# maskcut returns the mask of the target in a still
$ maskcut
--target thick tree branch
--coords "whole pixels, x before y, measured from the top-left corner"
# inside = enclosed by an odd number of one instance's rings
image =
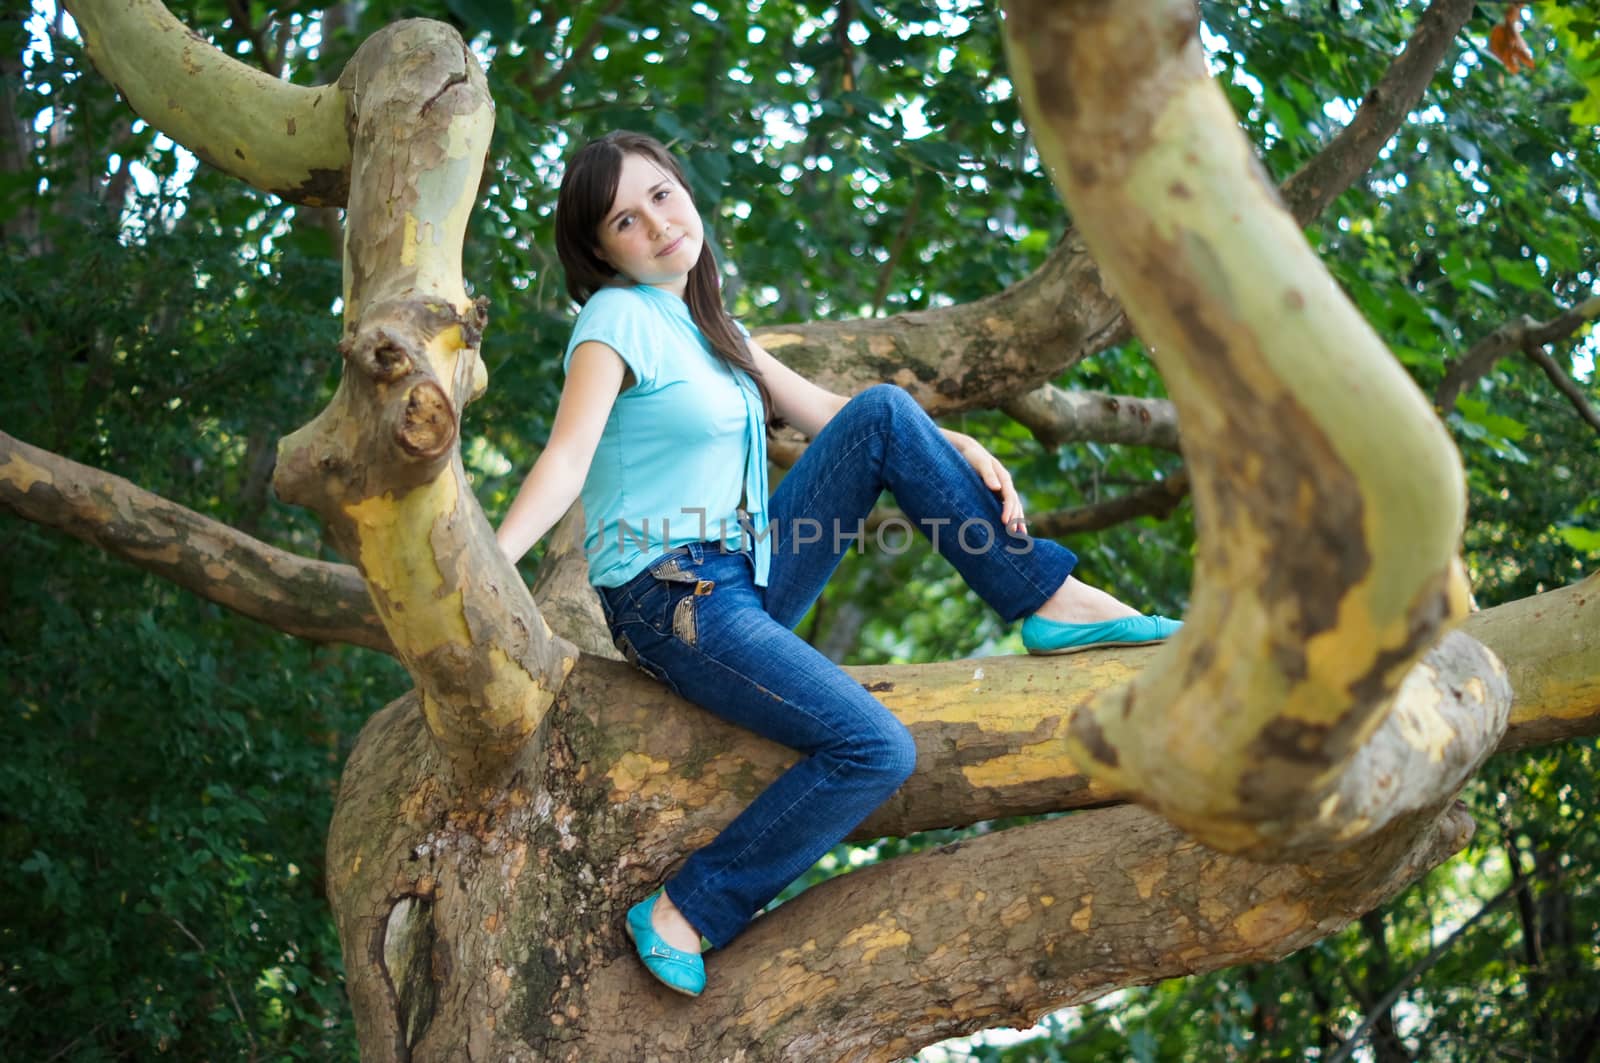
[[[1127,336],[1116,300],[1102,288],[1099,272],[1075,232],[1070,230],[1037,271],[1002,292],[959,306],[849,321],[820,321],[755,329],[753,338],[807,378],[843,395],[886,380],[906,388],[935,417],[970,409],[993,408],[1017,394],[1038,387],[1084,357]]]
[[[342,205],[346,197],[350,159],[345,90],[337,84],[311,88],[290,84],[223,54],[175,19],[158,0],[66,0],[94,64],[141,117],[215,167],[254,186],[294,202],[315,205]]]
[[[362,579],[354,568],[303,558],[269,545],[137,487],[127,481],[32,446],[0,432],[0,504],[21,518],[60,530],[174,582],[200,596],[283,632],[318,641],[345,642],[393,654],[393,647],[376,616]]]
[[[1392,138],[1429,84],[1455,34],[1466,24],[1474,8],[1473,0],[1436,0],[1418,16],[1416,27],[1406,46],[1364,98],[1349,124],[1279,187],[1286,207],[1303,226],[1322,213],[1333,200],[1370,168],[1379,151]]]
[[[339,389],[320,415],[281,441],[274,482],[282,498],[317,510],[340,547],[358,566],[401,659],[419,687],[426,721],[458,784],[488,794],[539,737],[539,727],[579,652],[545,623],[473,497],[460,457],[459,428],[463,408],[488,386],[479,345],[486,318],[486,303],[468,298],[461,270],[462,245],[495,121],[483,70],[455,31],[441,23],[412,19],[390,25],[364,42],[340,76],[352,106],[352,157],[345,262],[343,373]]]
[[[1009,7],[1006,31],[1012,71],[1034,140],[1113,289],[1120,293],[1163,373],[1185,429],[1184,452],[1193,486],[1199,555],[1187,626],[1130,688],[1075,716],[1070,737],[1084,764],[1219,849],[1280,858],[1350,841],[1381,825],[1380,809],[1351,799],[1369,790],[1351,774],[1429,749],[1434,739],[1402,734],[1387,752],[1371,745],[1412,666],[1466,608],[1466,584],[1456,550],[1465,509],[1459,457],[1425,399],[1337,287],[1267,183],[1221,91],[1207,74],[1196,34],[1198,13],[1188,0],[1065,10],[1026,0]],[[1461,743],[1456,763],[1433,761],[1442,795],[1494,744],[1499,732],[1440,707],[1439,733]],[[1493,668],[1479,682],[1499,685]]]
[[[1117,791],[1086,776],[1065,739],[1081,707],[1129,682],[1158,656],[1156,648],[1127,648],[1061,658],[998,657],[924,665],[846,669],[906,724],[919,745],[918,769],[890,801],[863,824],[856,836],[896,835],[999,818],[1099,805],[1118,799]],[[1451,728],[1471,730],[1493,725],[1487,705],[1474,708],[1476,700],[1495,696],[1474,673],[1484,663],[1471,641],[1478,638],[1505,663],[1513,689],[1510,725],[1494,748],[1499,751],[1600,734],[1600,575],[1583,583],[1473,614],[1451,638],[1408,678],[1406,689],[1364,755],[1388,758],[1369,767],[1378,780],[1338,800],[1348,808],[1404,802],[1420,780],[1400,757],[1416,758],[1422,776],[1472,743],[1450,743]],[[585,658],[567,682],[573,706],[584,706],[582,719],[564,722],[574,749],[617,812],[640,817],[631,829],[640,839],[640,849],[667,861],[682,852],[683,838],[703,836],[730,820],[794,759],[791,752],[700,712],[621,664]],[[1466,693],[1470,700],[1453,716],[1438,715],[1437,705]]]
[[[1465,844],[1473,830],[1466,811],[1454,807],[1409,817],[1341,859],[1318,864],[1269,866],[1221,855],[1187,840],[1176,829],[1138,808],[1106,809],[1009,830],[892,861],[823,883],[756,922],[734,946],[717,954],[717,977],[697,1009],[679,1024],[631,1024],[624,1030],[585,1030],[619,1058],[734,1058],[748,1041],[751,1023],[765,1032],[757,1059],[817,1059],[813,1045],[826,1044],[828,1057],[880,1062],[898,1059],[933,1041],[999,1025],[1026,1026],[1048,1010],[1093,1000],[1116,988],[1282,957],[1325,936],[1386,899]],[[614,963],[596,976],[600,993],[621,998],[628,1013],[652,1014],[660,999],[634,965]]]
[[[1505,665],[1514,697],[1509,727],[1498,749],[1505,751],[1600,734],[1600,571],[1576,584],[1474,613],[1463,623],[1462,630],[1486,644]]]
[[[1600,295],[1585,300],[1545,321],[1537,321],[1527,316],[1502,324],[1476,342],[1451,364],[1434,394],[1434,404],[1440,411],[1447,412],[1453,409],[1461,393],[1489,372],[1500,359],[1519,350],[1526,351],[1578,408],[1585,420],[1596,425],[1596,417],[1585,396],[1545,353],[1543,362],[1535,352],[1544,346],[1568,338],[1586,323],[1600,317]]]
[[[348,761],[329,839],[328,874],[365,1051],[375,1059],[446,1058],[463,1043],[522,1045],[538,1058],[705,1058],[704,1041],[731,1036],[733,1014],[751,1017],[749,1059],[815,1058],[841,1023],[856,1036],[938,1036],[1041,1011],[1139,980],[1245,962],[1312,941],[1381,900],[1386,865],[1395,889],[1465,839],[1469,821],[1453,811],[1434,841],[1393,861],[1394,845],[1419,829],[1422,815],[1309,867],[1266,867],[1217,855],[1135,808],[1051,821],[837,880],[761,921],[734,947],[717,954],[719,978],[691,1016],[624,956],[621,908],[654,887],[687,851],[706,841],[792,760],[793,754],[691,707],[623,664],[586,657],[562,689],[547,746],[523,751],[516,774],[479,804],[440,785],[441,757],[413,692],[372,718]],[[862,832],[894,833],[1008,815],[1106,803],[1117,796],[1074,774],[1062,739],[1072,705],[1125,680],[1160,651],[1142,648],[1060,659],[1001,658],[851,671],[910,726],[920,747],[919,771]],[[396,984],[433,977],[429,950],[389,948],[394,936],[432,925],[450,956],[476,957],[482,977],[446,976],[452,1004],[421,1019],[424,1041],[408,1043],[391,998]],[[1583,585],[1545,596],[1542,625],[1579,631],[1575,641],[1600,656],[1600,627],[1574,597]],[[1522,718],[1566,714],[1567,688],[1549,683],[1529,688],[1552,703],[1518,705]],[[874,1025],[849,1010],[891,985],[894,1020]],[[700,1043],[631,1042],[648,1030],[699,1035]],[[1600,731],[1600,692],[1588,688],[1589,728]],[[1563,653],[1530,639],[1523,649],[1560,660]]]
[[[1070,391],[1048,384],[1008,401],[1000,409],[1030,430],[1043,446],[1052,449],[1062,444],[1089,441],[1155,447],[1173,451],[1179,451],[1179,435],[1175,409],[1169,400],[1116,395],[1090,391]]]

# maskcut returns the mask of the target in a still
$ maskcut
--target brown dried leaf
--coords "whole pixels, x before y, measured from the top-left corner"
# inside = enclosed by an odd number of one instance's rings
[[[1490,52],[1503,63],[1510,73],[1516,74],[1525,67],[1530,70],[1535,66],[1534,56],[1528,44],[1521,34],[1519,26],[1520,5],[1510,5],[1503,20],[1490,31]]]

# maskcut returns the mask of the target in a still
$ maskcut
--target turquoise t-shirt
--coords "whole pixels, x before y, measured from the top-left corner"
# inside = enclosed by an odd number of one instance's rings
[[[681,298],[649,286],[606,288],[593,294],[581,309],[562,364],[566,368],[580,343],[596,340],[614,349],[632,371],[636,383],[618,395],[605,425],[581,493],[590,582],[598,586],[620,586],[666,551],[695,541],[723,541],[729,550],[753,544],[756,584],[765,587],[770,563],[770,536],[767,519],[767,460],[764,415],[758,388],[747,372],[734,370],[714,354]],[[737,518],[741,502],[750,516],[751,532],[746,535]]]

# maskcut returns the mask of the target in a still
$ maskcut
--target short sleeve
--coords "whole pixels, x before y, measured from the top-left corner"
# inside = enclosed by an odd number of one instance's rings
[[[638,294],[623,288],[605,288],[593,294],[580,311],[563,359],[563,371],[569,370],[571,360],[578,346],[587,341],[601,342],[615,350],[633,374],[638,385],[649,389],[656,380],[660,354],[660,343],[651,341],[651,314]]]

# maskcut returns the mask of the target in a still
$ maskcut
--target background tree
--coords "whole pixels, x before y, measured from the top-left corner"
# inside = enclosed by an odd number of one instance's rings
[[[27,532],[10,574],[16,761],[7,776],[7,845],[25,874],[7,926],[7,980],[17,1015],[85,1015],[70,1038],[6,1023],[50,1052],[132,1054],[154,1042],[204,1056],[226,1045],[327,1056],[339,1010],[315,844],[328,806],[313,780],[330,777],[364,715],[405,681],[365,656],[289,644],[51,537]],[[744,274],[732,279],[752,323],[961,304],[1075,261],[1073,237],[1047,262],[1055,198],[1025,151],[991,13],[845,8],[815,16],[773,5],[669,20],[618,8],[565,21],[509,8],[466,11],[499,104],[497,134],[466,274],[498,298],[483,352],[496,384],[470,414],[486,426],[464,454],[493,510],[552,410],[563,309],[545,248],[550,174],[563,142],[614,124],[641,125],[682,141]],[[173,175],[177,157],[115,104],[61,35],[48,55],[15,27],[24,91],[12,97],[16,176],[6,218],[17,335],[30,345],[4,419],[20,436],[117,471],[308,554],[320,549],[305,517],[265,501],[271,444],[327,400],[333,263],[327,212],[259,198],[206,169],[152,198],[130,194],[141,165]],[[1428,391],[1445,379],[1445,359],[1522,314],[1552,321],[1593,291],[1593,133],[1565,123],[1586,98],[1553,62],[1523,84],[1488,74],[1470,42],[1487,38],[1487,21],[1447,44],[1431,99],[1318,236],[1322,254]],[[1468,530],[1480,598],[1510,598],[1577,578],[1576,550],[1593,548],[1593,436],[1530,362],[1497,360],[1456,405],[1475,503],[1505,508]],[[1211,51],[1272,171],[1290,174],[1380,76],[1417,13],[1401,6],[1334,19],[1323,8],[1290,8],[1297,21],[1207,8]],[[919,398],[942,413],[1003,402],[1026,422],[960,413],[1027,473],[1034,512],[1094,499],[1104,484],[1176,472],[1163,450],[1036,448],[1021,422],[1043,439],[1072,439],[1057,393],[1018,394],[1126,332],[1113,305],[1071,271],[1069,327],[988,370],[949,380],[895,349]],[[859,558],[813,618],[815,638],[871,658],[947,656],[998,644],[1000,632],[909,558]],[[224,48],[305,84],[333,76],[358,41],[396,15],[375,4],[359,13],[215,11]],[[1187,531],[1149,530],[1088,540],[1091,570],[1181,601]],[[817,325],[779,352],[801,361],[813,335],[813,371],[852,387],[900,369]],[[1105,347],[1062,381],[1151,396],[1160,386],[1136,351]],[[1555,927],[1581,944],[1594,919],[1570,877],[1524,855]],[[1521,981],[1571,989],[1592,967],[1577,949],[1571,962],[1540,954],[1506,973],[1504,998],[1516,999]],[[1353,1029],[1326,976],[1309,980],[1330,1002],[1304,1023],[1238,1019],[1244,1042],[1320,1022],[1334,1037]],[[97,522],[80,506],[78,532],[155,565],[179,537],[126,545],[133,522]],[[1581,871],[1593,854],[1512,820],[1510,843]],[[1561,799],[1578,835],[1593,774],[1585,747],[1559,747],[1580,787]],[[1511,1036],[1538,1036],[1544,1027],[1497,999]],[[1524,802],[1535,799],[1539,768],[1500,775]],[[1349,993],[1362,1011],[1382,995],[1376,970]],[[1582,1047],[1581,1000],[1571,1001],[1564,1052]],[[1017,836],[1018,860],[1055,854],[1036,834]],[[669,76],[726,65],[735,73],[722,83]],[[1559,344],[1554,352],[1586,379],[1582,349]],[[1123,441],[1134,426],[1102,416],[1096,430]],[[1518,457],[1552,471],[1535,482],[1517,470]],[[229,571],[250,571],[252,551],[234,550]],[[91,262],[106,272],[91,290],[80,283]],[[1035,784],[1037,808],[1066,804]],[[60,668],[74,654],[107,667]],[[1165,409],[1118,399],[1119,411]]]

